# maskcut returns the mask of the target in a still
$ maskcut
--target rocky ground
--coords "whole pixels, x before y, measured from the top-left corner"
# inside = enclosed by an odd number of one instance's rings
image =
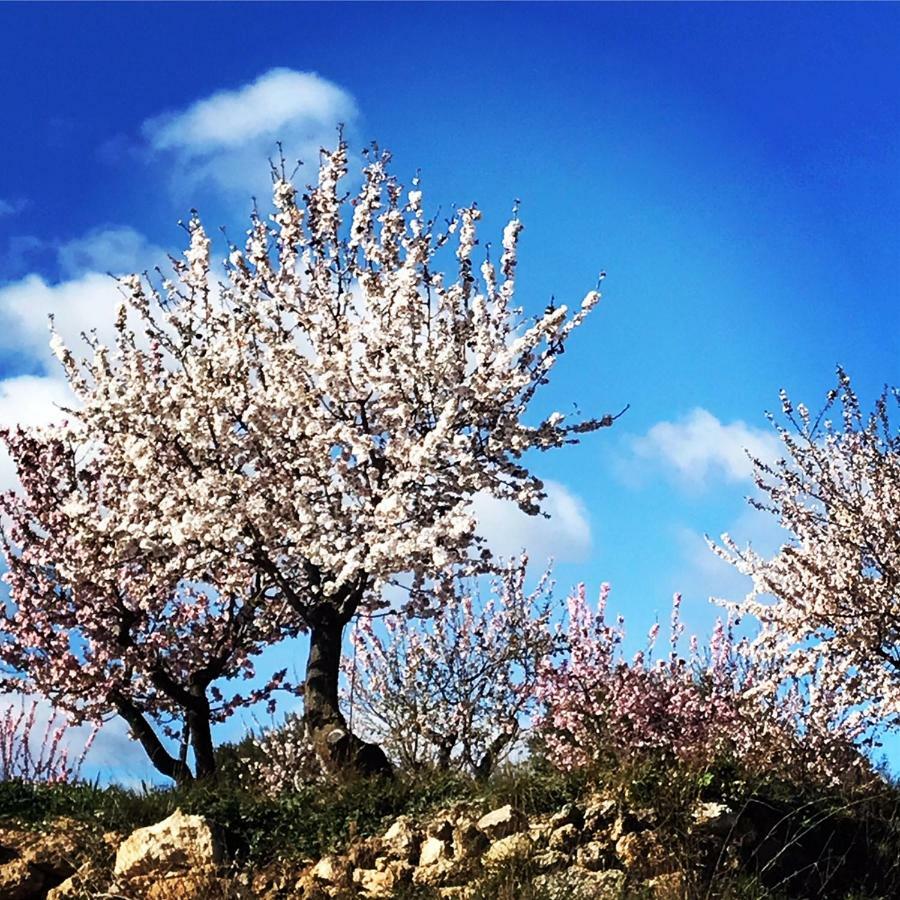
[[[691,897],[692,876],[650,810],[625,809],[613,799],[599,795],[568,805],[551,815],[529,817],[508,804],[482,815],[469,803],[442,810],[419,821],[401,815],[379,836],[352,840],[344,852],[304,862],[240,869],[226,857],[224,838],[206,818],[177,812],[157,824],[123,835],[111,832],[99,834],[87,824],[59,818],[46,831],[0,828],[0,899],[5,900],[58,900],[92,897],[168,900],[214,900],[218,898],[304,898],[458,898],[519,896],[515,884],[528,883],[528,897],[600,899],[636,896],[659,898]],[[723,846],[738,847],[749,832],[724,803],[698,803],[690,826],[698,847],[706,847],[718,866],[729,865]],[[693,865],[709,866],[702,852]]]

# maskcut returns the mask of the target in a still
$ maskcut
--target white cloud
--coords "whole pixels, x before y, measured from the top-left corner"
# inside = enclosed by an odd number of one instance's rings
[[[771,431],[751,426],[739,420],[725,424],[705,409],[696,408],[677,421],[657,423],[643,436],[634,440],[632,446],[634,456],[639,460],[654,462],[665,467],[684,483],[690,486],[704,486],[716,476],[732,482],[748,480],[752,477],[753,467],[747,454],[768,461],[779,458],[780,443]]]
[[[114,226],[92,230],[85,235],[57,247],[57,257],[61,272],[69,279],[53,283],[34,273],[0,287],[0,348],[20,353],[46,369],[57,371],[49,350],[49,315],[54,315],[56,327],[69,346],[77,348],[83,333],[95,328],[103,339],[112,340],[115,309],[122,299],[115,281],[107,273],[118,275],[148,269],[167,260],[166,251],[154,245],[132,228]]]
[[[557,562],[582,562],[591,550],[591,529],[583,502],[562,484],[551,480],[545,480],[546,499],[542,505],[551,518],[525,515],[515,504],[480,493],[473,501],[474,512],[479,524],[478,533],[483,536],[494,553],[507,558],[526,550],[533,561],[542,566],[551,557]]]
[[[18,424],[30,426],[46,425],[66,418],[60,407],[72,405],[73,398],[65,382],[56,378],[26,375],[0,380],[0,427],[13,427]],[[4,446],[0,446],[0,491],[15,487],[18,483],[15,467]]]
[[[142,782],[158,781],[162,778],[151,765],[140,746],[129,738],[127,726],[123,720],[116,718],[102,726],[86,756],[80,777],[92,780],[98,776],[103,783],[111,781],[133,787],[140,787]],[[52,704],[43,697],[14,691],[9,693],[0,693],[0,719],[10,710],[15,718],[22,709],[30,711],[32,702],[36,704],[33,728],[27,733],[29,750],[35,758],[41,753],[43,740],[66,722],[60,713],[54,718]],[[66,749],[70,762],[81,756],[92,729],[90,724],[66,727],[60,749]],[[20,728],[17,733],[16,744],[26,738],[25,732]]]
[[[281,141],[288,159],[302,158],[308,165],[317,162],[319,147],[334,145],[338,123],[353,124],[358,114],[355,100],[344,89],[314,73],[275,68],[238,89],[220,91],[179,111],[169,112],[144,121],[142,131],[151,151],[157,154],[169,154],[174,164],[173,183],[180,190],[192,188],[203,182],[260,195],[269,189],[268,160],[275,153],[275,141]]]
[[[109,226],[93,229],[81,237],[62,244],[58,249],[58,261],[64,277],[73,278],[92,272],[101,272],[119,275],[142,271],[157,265],[164,265],[167,260],[166,251],[148,241],[146,237],[130,226]]]

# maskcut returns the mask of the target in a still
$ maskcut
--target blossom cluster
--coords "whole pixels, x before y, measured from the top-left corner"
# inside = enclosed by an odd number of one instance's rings
[[[97,731],[96,725],[90,732],[77,756],[71,758],[69,737],[71,733],[66,720],[57,710],[53,710],[42,729],[39,723],[40,705],[36,699],[26,704],[23,699],[18,709],[9,704],[0,714],[0,781],[20,780],[32,783],[36,782],[57,783],[77,780],[87,754],[93,744]]]
[[[758,657],[774,663],[773,676],[760,689],[777,694],[784,671],[800,681],[814,679],[823,698],[832,708],[848,710],[846,726],[870,741],[879,729],[900,722],[900,434],[889,418],[890,407],[900,403],[900,392],[884,390],[870,415],[866,415],[846,373],[839,368],[837,387],[829,392],[825,406],[817,416],[782,392],[782,419],[769,416],[782,441],[785,456],[772,465],[755,459],[755,478],[762,500],[750,500],[756,506],[775,515],[785,532],[785,544],[770,558],[738,546],[727,534],[714,550],[754,580],[751,593],[733,608],[761,623],[753,650]]]
[[[363,603],[376,603],[382,584],[402,572],[423,580],[453,565],[484,571],[491,556],[477,538],[471,499],[479,492],[514,501],[527,513],[538,513],[544,486],[521,462],[525,452],[558,447],[611,422],[611,416],[574,422],[557,412],[536,423],[525,423],[531,399],[601,295],[592,289],[572,314],[562,305],[529,320],[513,304],[520,223],[516,214],[504,232],[499,266],[474,260],[480,214],[475,206],[457,211],[445,227],[425,216],[421,189],[405,191],[387,170],[387,155],[370,156],[358,195],[348,201],[342,183],[347,171],[347,146],[323,153],[317,181],[302,196],[281,171],[275,173],[273,216],[254,213],[243,246],[231,245],[220,284],[210,239],[196,215],[186,225],[190,245],[170,277],[125,277],[111,346],[89,334],[83,359],[54,332],[51,342],[74,395],[67,423],[51,429],[18,429],[5,436],[24,490],[3,496],[1,511],[10,524],[4,539],[13,604],[0,621],[0,658],[77,717],[119,711],[156,762],[174,768],[153,728],[186,720],[195,752],[213,765],[209,723],[243,703],[271,696],[279,678],[251,697],[214,695],[215,681],[253,674],[253,656],[285,635],[309,628],[318,659],[337,657],[343,628]],[[306,709],[326,730],[340,725],[335,668],[306,678]],[[455,279],[440,272],[443,255],[456,267]]]
[[[540,665],[556,651],[559,641],[549,628],[554,611],[552,584],[546,572],[532,591],[525,590],[527,557],[511,560],[501,574],[492,579],[487,598],[481,596],[477,583],[446,577],[436,585],[432,611],[427,618],[413,619],[395,614],[386,616],[381,630],[371,614],[361,614],[351,634],[352,648],[344,660],[344,702],[350,720],[376,739],[399,764],[408,769],[429,765],[458,768],[484,777],[519,745],[537,705],[534,688]]]
[[[780,673],[780,691],[775,695],[759,694],[758,685],[776,678],[772,665],[755,661],[746,642],[735,640],[734,621],[718,621],[705,651],[693,637],[687,657],[678,652],[683,632],[679,594],[673,600],[669,648],[665,656],[652,659],[660,628],[657,624],[649,631],[647,647],[628,659],[622,649],[626,635],[623,617],[607,620],[608,584],[602,587],[597,610],[590,609],[583,584],[568,600],[567,651],[560,662],[546,662],[534,689],[545,710],[537,727],[551,759],[563,768],[579,768],[605,763],[633,763],[645,759],[664,759],[701,771],[723,758],[738,761],[746,771],[774,772],[783,777],[832,783],[857,781],[870,775],[868,765],[854,742],[858,736],[849,717],[843,717],[815,678],[795,682]]]

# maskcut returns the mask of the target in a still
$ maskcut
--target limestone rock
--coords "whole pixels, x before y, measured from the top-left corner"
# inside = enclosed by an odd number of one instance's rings
[[[564,824],[551,832],[548,842],[550,849],[568,853],[575,849],[579,840],[579,829],[573,824]]]
[[[404,861],[411,864],[416,861],[421,843],[421,835],[408,816],[400,816],[392,824],[382,838],[385,853],[388,857]]]
[[[488,846],[489,840],[472,820],[461,820],[455,828],[453,835],[453,847],[455,856],[462,859],[480,856]]]
[[[218,864],[223,856],[223,849],[220,839],[209,822],[201,816],[187,815],[178,810],[169,817],[154,825],[138,829],[122,842],[117,851],[114,870],[118,882],[136,877],[159,874],[168,874],[193,867]]]
[[[537,876],[534,881],[535,888],[548,900],[621,900],[625,895],[626,876],[623,871],[614,869],[601,872],[591,872],[574,867],[558,872]]]
[[[655,830],[654,831],[632,832],[622,836],[616,843],[616,853],[623,866],[636,878],[651,878],[658,875],[670,873],[676,869],[676,862]]]
[[[444,841],[437,837],[427,837],[423,842],[421,846],[418,864],[421,867],[433,865],[447,856],[447,847]]]
[[[477,827],[488,836],[492,841],[525,831],[528,827],[528,821],[524,815],[509,804],[494,810],[481,817],[477,823]]]
[[[145,900],[214,900],[250,900],[250,895],[246,888],[237,881],[219,876],[217,867],[211,865],[198,868],[192,871],[156,879],[149,886],[144,895]]]
[[[353,881],[362,892],[362,896],[370,898],[391,898],[398,892],[398,888],[411,882],[413,867],[407,863],[399,860],[391,860],[382,870],[374,869],[358,869],[353,872]]]
[[[482,856],[482,861],[485,866],[495,866],[514,858],[520,858],[528,856],[533,848],[533,842],[527,834],[521,833],[515,833],[494,841]]]
[[[576,861],[579,866],[590,871],[599,871],[610,867],[614,860],[615,856],[614,848],[608,843],[594,840],[578,848],[576,855]]]

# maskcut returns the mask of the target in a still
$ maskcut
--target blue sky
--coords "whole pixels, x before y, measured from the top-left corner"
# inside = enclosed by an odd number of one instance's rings
[[[108,309],[105,269],[148,265],[182,244],[176,221],[197,205],[207,223],[240,234],[251,193],[267,184],[265,155],[280,137],[289,156],[305,156],[312,170],[316,145],[330,139],[340,118],[356,150],[373,140],[393,150],[396,173],[407,179],[420,169],[429,208],[477,201],[485,214],[482,239],[496,241],[514,198],[523,201],[519,300],[534,313],[548,301],[577,302],[604,268],[604,301],[573,341],[539,405],[597,413],[631,407],[614,428],[533,463],[553,484],[550,523],[521,522],[492,510],[489,525],[499,543],[525,540],[535,561],[554,554],[561,590],[578,580],[613,583],[613,603],[642,635],[657,614],[666,619],[672,591],[684,591],[687,625],[702,632],[713,622],[709,594],[740,595],[743,582],[706,551],[701,535],[726,531],[768,549],[778,538],[770,523],[747,512],[743,498],[751,488],[740,448],[772,452],[763,410],[775,407],[780,386],[815,407],[832,383],[835,363],[846,365],[864,398],[899,380],[900,318],[897,309],[900,201],[900,7],[893,5],[307,4],[4,5],[0,11],[0,68],[6,88],[0,120],[0,419],[37,419],[61,392],[45,348],[44,317],[52,310],[75,332]],[[191,131],[201,101],[216,118],[214,133]]]

